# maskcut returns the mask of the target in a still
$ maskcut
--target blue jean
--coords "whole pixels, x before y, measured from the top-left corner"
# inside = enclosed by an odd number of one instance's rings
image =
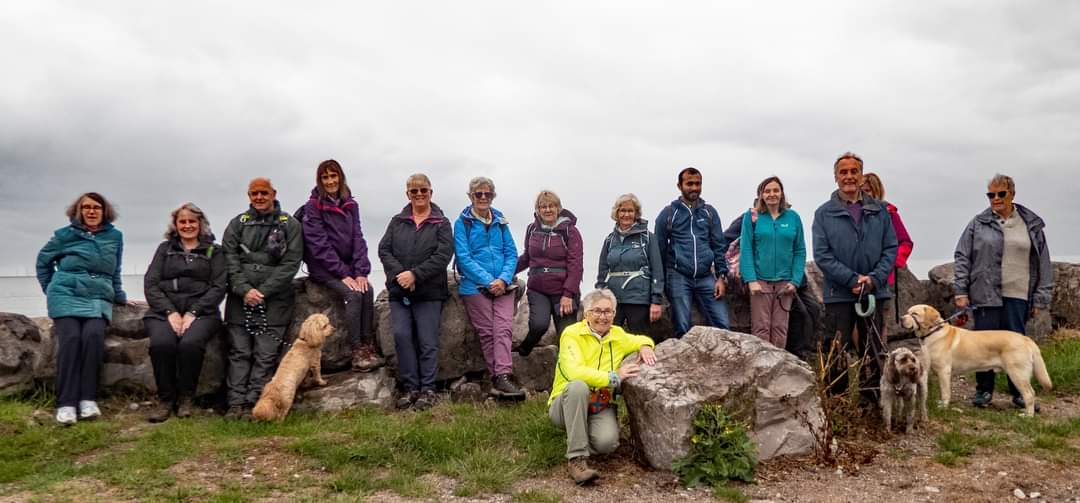
[[[1025,335],[1025,324],[1029,315],[1028,301],[1012,298],[1003,298],[1003,305],[998,307],[976,307],[974,315],[974,330],[1008,330]],[[995,371],[989,370],[976,373],[976,388],[977,392],[993,393],[995,380]],[[1020,393],[1010,378],[1008,382],[1010,393],[1015,397],[1020,397]]]
[[[422,391],[433,390],[438,368],[438,355],[442,301],[415,301],[406,306],[401,300],[390,301],[391,315],[391,324],[398,364],[399,380],[404,391]]]
[[[667,275],[667,292],[671,307],[674,337],[680,339],[691,327],[691,300],[695,299],[701,312],[710,326],[727,329],[729,325],[728,309],[725,300],[714,298],[714,290],[716,281],[711,275],[695,279],[687,277],[675,271],[669,271]]]

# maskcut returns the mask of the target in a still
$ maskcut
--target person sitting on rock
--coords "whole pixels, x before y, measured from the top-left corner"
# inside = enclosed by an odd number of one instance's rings
[[[149,422],[165,422],[174,412],[178,418],[192,415],[192,398],[195,394],[207,344],[220,330],[222,323],[219,307],[226,294],[227,274],[225,256],[214,242],[214,237],[203,211],[189,202],[174,210],[163,241],[158,247],[144,277],[144,290],[149,309],[144,317],[144,323],[150,342],[149,350],[158,392],[159,403],[147,413]]]
[[[228,270],[229,293],[227,297],[225,318],[228,326],[229,360],[226,382],[228,410],[225,416],[230,419],[251,419],[251,409],[259,398],[263,387],[273,375],[288,326],[292,319],[295,295],[292,283],[303,256],[303,241],[300,224],[286,212],[282,211],[271,182],[266,178],[255,178],[250,182],[248,190],[250,208],[232,219],[225,230],[222,243]]]
[[[369,372],[383,365],[385,360],[378,354],[374,342],[374,293],[367,280],[371,267],[358,213],[358,205],[353,197],[342,168],[338,162],[332,159],[321,162],[316,170],[316,185],[304,207],[302,221],[304,244],[304,261],[307,265],[309,279],[334,291],[344,305],[346,321],[352,353],[351,365],[354,371]]]
[[[623,364],[624,357],[640,351],[641,360],[648,365],[655,365],[654,343],[648,336],[629,334],[613,323],[617,303],[615,295],[609,290],[601,289],[586,294],[582,300],[585,319],[568,327],[561,336],[559,356],[549,404],[549,417],[553,423],[566,430],[568,467],[571,478],[579,485],[591,484],[600,474],[588,466],[587,459],[592,454],[609,454],[618,446],[619,428],[613,397],[623,381],[637,375],[640,367],[634,363]]]

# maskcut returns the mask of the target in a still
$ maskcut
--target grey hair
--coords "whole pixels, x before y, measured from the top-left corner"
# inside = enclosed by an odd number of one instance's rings
[[[850,159],[855,160],[859,168],[861,174],[864,168],[863,161],[860,156],[852,152],[848,151],[839,156],[834,163],[834,175],[838,169],[839,162],[846,159]]]
[[[171,212],[170,220],[166,231],[164,235],[164,239],[171,239],[178,236],[178,232],[176,228],[176,220],[181,210],[186,210],[196,215],[199,222],[199,238],[203,241],[211,241],[213,237],[209,222],[203,211],[192,202],[186,202]]]
[[[590,311],[596,302],[602,299],[608,299],[612,304],[613,308],[617,306],[617,300],[613,292],[609,289],[601,288],[592,291],[584,295],[581,300],[582,308],[585,311]]]
[[[1008,191],[1009,192],[1015,194],[1015,184],[1013,178],[1009,176],[998,173],[989,181],[988,186],[999,185],[1005,185]]]
[[[625,203],[630,201],[633,205],[636,213],[635,215],[635,219],[640,218],[642,213],[642,207],[640,201],[634,193],[628,193],[618,196],[612,208],[611,217],[614,221],[618,222],[618,209]]]
[[[495,192],[495,184],[490,178],[482,176],[478,176],[470,180],[469,185],[468,194],[471,199],[472,193],[482,186],[486,185],[490,188],[491,192]]]
[[[409,176],[406,181],[406,188],[408,188],[410,184],[412,184],[415,182],[421,182],[426,185],[430,188],[432,185],[428,176],[422,173],[416,173]]]

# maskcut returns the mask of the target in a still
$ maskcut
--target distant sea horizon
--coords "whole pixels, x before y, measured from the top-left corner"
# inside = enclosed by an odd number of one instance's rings
[[[47,317],[46,300],[35,277],[29,276],[0,276],[0,312],[18,313],[31,317]],[[909,269],[920,279],[927,279],[928,271],[938,265],[950,262],[951,258],[941,258],[937,259],[910,259],[908,265]],[[144,300],[142,284],[143,273],[121,275],[125,291],[131,300]],[[385,277],[381,269],[372,270],[369,280],[377,295],[385,289]],[[596,275],[596,269],[587,263],[582,288],[583,292],[589,289]],[[1053,256],[1053,261],[1062,262],[1080,263],[1080,255]]]

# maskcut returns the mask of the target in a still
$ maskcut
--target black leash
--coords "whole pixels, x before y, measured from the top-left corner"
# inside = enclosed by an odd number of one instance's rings
[[[243,304],[244,318],[244,330],[254,337],[268,336],[288,349],[292,344],[283,340],[275,335],[274,331],[269,329],[265,303],[261,303],[255,306],[251,306],[247,304]]]

